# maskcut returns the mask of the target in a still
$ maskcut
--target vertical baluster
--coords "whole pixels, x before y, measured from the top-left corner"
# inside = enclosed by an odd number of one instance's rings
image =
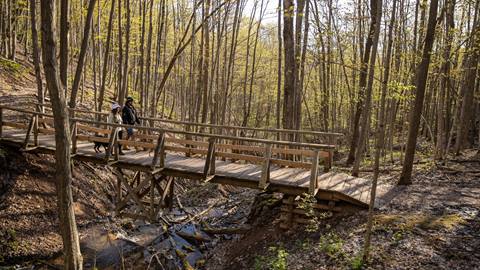
[[[261,179],[259,183],[259,188],[264,189],[267,187],[270,181],[270,164],[272,148],[272,144],[268,143],[265,146],[265,152],[264,161],[262,169]]]
[[[215,138],[209,138],[209,143],[208,148],[207,155],[204,168],[204,178],[206,178],[210,175],[214,175],[215,173]]]
[[[34,145],[37,146],[38,146],[38,139],[39,127],[38,123],[39,117],[39,115],[35,114],[34,125],[33,129],[34,135]]]
[[[35,116],[33,115],[29,123],[28,128],[26,132],[26,136],[24,142],[24,149],[27,149],[29,144],[30,137],[30,133],[31,133],[34,126],[35,118]]]
[[[318,185],[317,179],[318,175],[318,165],[320,152],[319,149],[315,149],[314,151],[314,155],[312,158],[311,171],[310,175],[309,192],[310,194],[315,195]]]
[[[72,145],[72,149],[71,151],[73,155],[76,154],[77,150],[77,131],[78,127],[77,126],[77,122],[74,120],[72,120],[72,133],[71,137]]]
[[[114,145],[115,145],[117,132],[116,127],[113,127],[110,136],[109,140],[109,144],[107,152],[105,154],[105,161],[108,162],[110,158]]]
[[[154,156],[152,162],[152,168],[156,167],[158,162],[160,161],[160,167],[163,168],[165,164],[164,165],[165,155],[165,132],[161,131],[157,140],[157,144],[155,149]]]

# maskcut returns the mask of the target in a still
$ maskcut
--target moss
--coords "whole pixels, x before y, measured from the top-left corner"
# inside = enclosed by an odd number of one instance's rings
[[[384,226],[392,227],[394,229],[411,230],[416,227],[424,229],[444,229],[451,230],[455,228],[460,225],[465,224],[465,220],[461,216],[457,214],[449,214],[437,216],[433,215],[419,214],[406,214],[404,215],[378,215],[375,217],[376,229],[378,229]]]
[[[451,215],[446,215],[438,217],[431,217],[427,219],[422,223],[419,225],[422,227],[431,229],[440,228],[444,228],[448,230],[451,230],[455,228],[460,225],[465,224],[466,222],[463,217],[457,214],[449,214]]]
[[[25,68],[20,64],[16,62],[3,58],[0,57],[0,68],[8,72],[10,72],[14,74],[16,76],[23,74],[23,73],[25,70]]]

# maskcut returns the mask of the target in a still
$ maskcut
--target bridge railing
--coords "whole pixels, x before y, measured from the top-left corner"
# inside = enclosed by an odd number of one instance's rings
[[[106,162],[115,162],[120,160],[118,145],[140,148],[154,153],[151,163],[152,169],[160,169],[165,167],[166,152],[182,153],[190,157],[200,157],[206,160],[203,169],[203,176],[206,180],[215,175],[215,160],[219,159],[239,162],[259,164],[263,168],[259,182],[259,188],[266,188],[270,181],[270,170],[272,165],[282,167],[297,168],[310,171],[310,192],[315,193],[318,186],[317,178],[319,171],[319,166],[323,164],[325,172],[329,170],[332,164],[332,151],[336,145],[330,144],[306,143],[228,135],[180,130],[171,128],[162,128],[139,125],[133,128],[146,132],[136,135],[138,141],[126,140],[118,137],[118,131],[132,126],[120,124],[111,124],[105,122],[74,117],[70,119],[72,141],[71,150],[73,155],[77,154],[79,142],[97,142],[108,144],[108,149],[103,157]],[[4,106],[0,106],[0,138],[4,127],[20,130],[25,130],[24,148],[29,149],[31,144],[35,147],[39,147],[38,139],[39,134],[54,135],[54,124],[53,115],[34,111]],[[28,117],[17,117],[11,121],[5,118],[3,113],[8,110]],[[28,124],[24,121],[15,119],[29,119]],[[33,132],[33,143],[30,137]]]
[[[275,129],[269,128],[258,128],[239,126],[199,123],[187,121],[181,121],[162,118],[140,117],[139,118],[144,126],[157,127],[161,128],[167,125],[175,129],[200,133],[219,134],[240,137],[260,138],[265,139],[304,142],[310,142],[323,143],[337,145],[338,139],[344,136],[340,133],[315,131],[307,130]],[[76,116],[80,115],[85,116],[90,115],[89,119],[105,120],[109,113],[88,110],[84,110],[75,108],[73,111]],[[51,104],[45,103],[33,103],[37,106],[44,109],[51,109]]]

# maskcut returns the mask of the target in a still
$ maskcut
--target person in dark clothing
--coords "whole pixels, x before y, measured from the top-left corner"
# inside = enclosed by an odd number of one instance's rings
[[[134,126],[136,124],[140,124],[140,121],[137,115],[137,111],[133,105],[134,100],[131,96],[127,97],[125,105],[122,110],[122,118],[123,124],[128,125]],[[133,127],[129,127],[128,129],[127,127],[127,135],[126,140],[132,139],[133,141],[134,137],[134,131]]]

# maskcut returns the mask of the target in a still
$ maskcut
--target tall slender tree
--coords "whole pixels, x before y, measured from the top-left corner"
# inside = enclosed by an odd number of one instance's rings
[[[87,16],[85,22],[84,30],[81,47],[76,69],[73,83],[71,92],[69,104],[70,108],[76,108],[76,99],[80,83],[81,76],[84,68],[85,57],[86,57],[88,47],[90,31],[91,31],[92,20],[95,6],[96,0],[90,0],[87,11]]]
[[[431,0],[430,5],[427,29],[423,51],[422,55],[422,59],[416,70],[415,81],[415,98],[410,111],[410,123],[404,161],[401,175],[398,184],[401,185],[407,185],[412,183],[411,178],[415,153],[420,122],[423,106],[426,86],[433,44],[435,39],[435,31],[437,18],[438,0]]]
[[[68,63],[68,39],[69,23],[68,19],[69,13],[69,0],[61,0],[60,3],[60,78],[66,92],[68,89],[67,81]]]
[[[37,88],[37,99],[39,103],[44,103],[44,96],[42,79],[40,63],[40,57],[38,39],[38,35],[36,23],[37,22],[36,17],[36,0],[30,0],[30,22],[32,41],[32,46],[33,58],[35,73]],[[40,111],[43,112],[43,106],[39,106]]]
[[[370,28],[371,32],[368,35],[373,37],[372,42],[372,46],[370,58],[368,62],[369,63],[368,76],[368,82],[366,88],[365,94],[364,109],[360,110],[363,112],[360,126],[361,130],[359,135],[358,144],[355,156],[353,171],[352,176],[358,176],[360,164],[367,140],[368,134],[370,127],[369,121],[372,104],[372,99],[373,85],[377,52],[381,24],[382,10],[382,0],[371,0],[372,23],[372,27]]]
[[[294,29],[293,22],[294,24],[294,12],[295,8],[293,0],[284,0],[283,7],[283,31],[284,53],[284,96],[283,127],[286,129],[293,129],[294,125],[294,107],[296,79],[297,76],[295,60],[295,52]]]
[[[59,210],[60,229],[63,241],[64,265],[64,269],[73,270],[82,269],[82,256],[80,251],[80,247],[73,206],[71,161],[70,150],[71,143],[68,110],[65,101],[65,96],[59,76],[58,66],[56,60],[56,50],[54,18],[54,4],[55,0],[41,0],[42,42],[42,51],[44,70],[52,106],[55,130],[55,140],[56,146],[55,155],[56,159],[55,164],[55,175],[57,199],[57,203]]]

